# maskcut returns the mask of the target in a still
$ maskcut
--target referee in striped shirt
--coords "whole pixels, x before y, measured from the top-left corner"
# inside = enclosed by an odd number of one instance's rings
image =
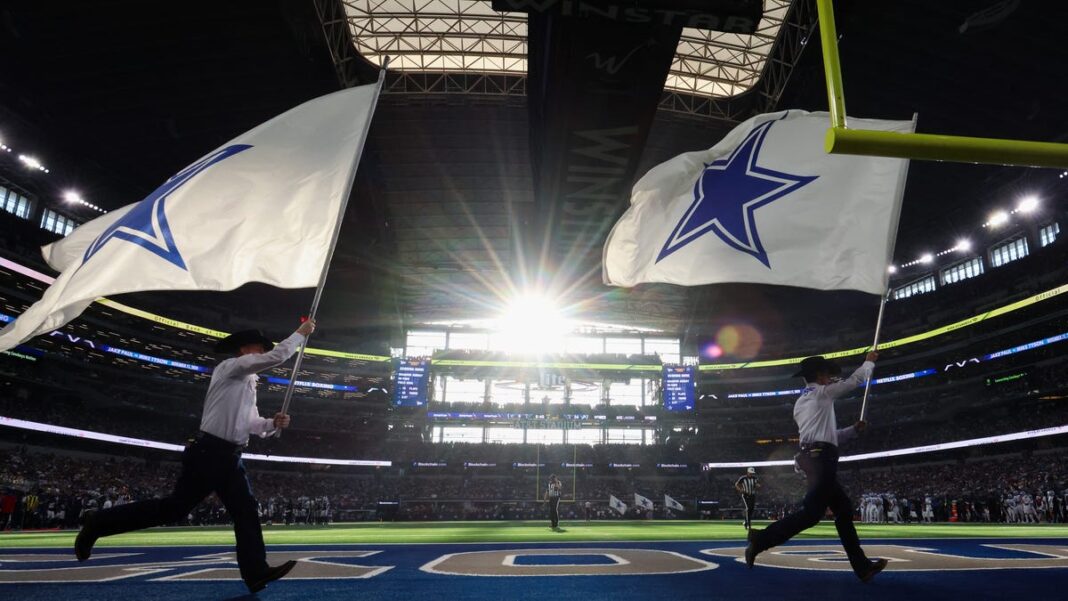
[[[741,494],[745,512],[744,526],[747,531],[751,528],[752,517],[755,509],[755,494],[757,489],[761,487],[754,468],[748,467],[746,473],[735,482],[735,489]]]
[[[551,474],[549,479],[548,486],[545,495],[545,500],[549,505],[550,513],[551,529],[555,531],[559,530],[559,507],[561,499],[562,483],[555,474]]]

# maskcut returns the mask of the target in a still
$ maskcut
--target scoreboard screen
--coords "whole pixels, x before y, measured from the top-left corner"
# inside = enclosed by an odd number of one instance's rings
[[[394,374],[393,405],[401,407],[415,407],[424,406],[428,403],[429,359],[403,359],[398,362]]]
[[[695,405],[695,366],[664,366],[662,374],[662,395],[664,410],[669,411],[686,411],[693,410]]]

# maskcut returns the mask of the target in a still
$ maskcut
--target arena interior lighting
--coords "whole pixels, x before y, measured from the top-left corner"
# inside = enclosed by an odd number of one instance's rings
[[[919,260],[921,263],[928,264],[932,262],[933,262],[934,258],[932,254],[928,253],[922,255]]]
[[[176,452],[184,451],[184,445],[175,444],[72,428],[0,416],[0,425],[12,428],[107,442],[122,445]],[[243,453],[242,459],[283,463],[375,467],[392,467],[392,461],[375,460],[319,458]]]
[[[95,205],[84,200],[76,191],[68,190],[62,195],[65,202],[72,204],[79,204],[101,213],[106,213],[107,211]]]
[[[1022,198],[1016,209],[1017,212],[1030,213],[1036,210],[1039,205],[1039,200],[1036,196],[1030,195]]]
[[[972,242],[967,239],[960,239],[954,249],[954,250],[961,251],[969,251],[972,247]]]
[[[43,164],[35,157],[23,154],[20,154],[18,158],[25,165],[30,168],[49,173],[49,170],[43,166]]]
[[[1034,430],[949,442],[921,446],[842,456],[839,462],[852,462],[928,453],[1024,440],[1064,434],[1068,433],[1068,425]],[[726,462],[706,463],[701,466],[706,471],[713,469],[733,469],[749,467],[765,467],[790,466],[794,464],[794,460],[771,460],[751,462]]]
[[[569,329],[568,322],[563,316],[558,304],[549,297],[540,293],[529,293],[516,298],[508,306],[501,317],[497,320],[495,336],[499,339],[498,347],[507,352],[521,354],[544,354],[558,352],[563,346],[565,337]]]
[[[997,227],[1006,224],[1009,220],[1009,214],[1004,211],[998,211],[991,215],[985,226],[990,227]]]

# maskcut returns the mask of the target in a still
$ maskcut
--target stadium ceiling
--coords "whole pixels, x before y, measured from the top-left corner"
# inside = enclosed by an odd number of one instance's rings
[[[503,52],[483,40],[501,39],[506,20],[524,24],[525,14],[496,14],[496,30],[483,1],[315,0],[276,2],[191,0],[172,12],[146,11],[132,0],[101,3],[6,2],[0,10],[0,130],[6,141],[33,150],[53,172],[40,180],[58,192],[41,198],[58,202],[64,189],[74,188],[87,200],[110,210],[139,199],[195,157],[304,100],[377,77],[374,63],[384,53],[397,58],[360,170],[360,180],[324,302],[324,323],[390,327],[395,323],[484,317],[484,306],[454,291],[507,286],[502,277],[516,262],[512,230],[533,207],[525,67],[494,70],[469,58],[468,68],[454,72],[443,59],[422,71],[406,65],[407,55],[428,57],[427,47],[454,58]],[[902,0],[889,11],[880,3],[837,3],[850,115],[906,119],[919,112],[921,130],[965,135],[1068,140],[1058,66],[1068,61],[1061,24],[1068,20],[1068,3],[1024,4],[997,22],[975,25],[975,0]],[[708,43],[677,54],[718,55],[762,76],[752,83],[739,68],[718,73],[698,59],[695,68],[708,79],[732,77],[750,90],[730,98],[727,88],[706,87],[703,95],[666,89],[637,173],[679,153],[711,146],[729,130],[729,121],[774,108],[823,109],[826,101],[819,45],[801,52],[813,30],[814,0],[794,0],[784,15],[775,11],[786,1],[764,3],[769,18],[782,21],[776,34],[761,25],[764,44],[730,46],[727,34],[709,34]],[[1068,181],[1049,170],[1007,169],[915,162],[911,169],[897,252],[908,259],[950,243],[994,208],[1011,205],[1017,192],[1063,199]],[[799,292],[654,287],[607,291],[589,318],[683,332],[692,321],[774,312],[783,331],[826,299],[799,302]],[[306,291],[256,290],[223,294],[213,301],[243,314],[257,306],[256,323],[266,326],[306,308]],[[163,314],[174,310],[175,295],[144,300]],[[507,52],[525,62],[526,26]],[[678,56],[670,77],[686,76]],[[384,17],[385,11],[401,9],[409,16]],[[792,313],[779,312],[783,305],[800,306]],[[364,29],[382,34],[369,41]]]
[[[333,2],[319,0],[320,12],[334,12],[323,19],[327,30],[344,22],[355,48],[364,59],[378,66],[388,55],[392,68],[401,74],[389,87],[390,92],[427,93],[475,93],[525,96],[528,54],[526,13],[495,11],[488,0],[342,0],[343,15],[338,12]],[[765,0],[764,13],[754,34],[743,34],[684,28],[665,86],[661,109],[736,121],[754,107],[740,107],[728,101],[759,88],[763,108],[775,105],[816,22],[812,0]],[[334,56],[346,56],[342,49]]]

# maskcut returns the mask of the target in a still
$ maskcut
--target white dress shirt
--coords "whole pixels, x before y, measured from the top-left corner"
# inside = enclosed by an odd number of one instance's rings
[[[295,332],[270,351],[262,354],[248,354],[222,361],[214,370],[206,397],[200,429],[209,434],[241,446],[247,444],[250,433],[265,437],[274,432],[273,419],[261,417],[258,412],[256,396],[257,373],[281,364],[294,354],[305,337]]]
[[[794,419],[798,426],[800,435],[800,443],[804,445],[820,442],[828,443],[836,446],[839,444],[836,418],[834,408],[834,401],[854,391],[870,377],[874,366],[874,362],[866,361],[849,377],[838,382],[825,385],[815,384],[808,384],[794,406]]]

